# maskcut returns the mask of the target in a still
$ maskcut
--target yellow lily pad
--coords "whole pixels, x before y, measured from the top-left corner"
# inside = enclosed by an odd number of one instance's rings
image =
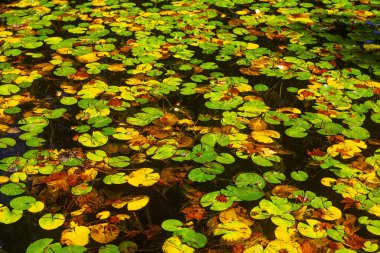
[[[168,238],[164,243],[162,247],[163,252],[166,253],[190,253],[194,252],[194,249],[190,247],[185,244],[182,244],[181,240],[177,236],[173,236],[173,237]]]
[[[89,240],[90,229],[88,227],[84,226],[78,226],[75,222],[71,222],[70,224],[70,228],[63,231],[61,235],[61,242],[62,244],[71,245],[75,245],[84,246],[88,244]]]
[[[327,234],[326,230],[320,227],[319,224],[322,223],[317,220],[311,219],[307,219],[307,224],[305,223],[300,222],[297,226],[298,231],[304,236],[315,239],[323,238],[327,236]]]
[[[157,183],[161,176],[157,173],[152,173],[154,170],[150,168],[142,168],[133,172],[127,176],[126,177],[127,182],[132,185],[136,187],[143,186],[150,186],[156,183]]]
[[[46,230],[52,230],[57,228],[63,225],[65,218],[62,214],[59,213],[55,214],[47,213],[49,214],[46,214],[39,219],[39,223],[40,227]]]
[[[228,242],[233,242],[248,239],[250,236],[252,232],[250,228],[245,223],[238,221],[231,221],[233,222],[218,224],[217,226],[214,230],[213,234],[216,235],[222,235],[222,240],[224,240]]]
[[[262,130],[260,131],[254,131],[251,133],[251,137],[256,141],[263,143],[272,143],[274,142],[273,138],[280,138],[280,134],[277,132],[273,130]]]

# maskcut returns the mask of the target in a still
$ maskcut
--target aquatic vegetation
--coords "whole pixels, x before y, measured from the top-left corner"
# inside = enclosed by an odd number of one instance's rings
[[[323,1],[183,0],[178,1],[80,0],[21,0],[0,5],[0,223],[15,227],[27,224],[34,231],[26,243],[10,242],[9,248],[25,252],[135,252],[139,249],[160,252],[338,252],[378,252],[380,230],[380,157],[378,125],[380,121],[380,2],[376,0],[344,1]]]

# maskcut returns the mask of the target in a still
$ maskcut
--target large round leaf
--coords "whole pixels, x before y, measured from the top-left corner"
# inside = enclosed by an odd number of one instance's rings
[[[87,147],[98,147],[102,146],[106,144],[108,140],[108,136],[105,135],[99,131],[94,131],[91,135],[87,133],[83,134],[79,136],[78,141],[83,145]]]
[[[57,228],[64,224],[65,218],[61,213],[53,214],[49,213],[44,215],[39,219],[39,223],[40,227],[46,230],[52,230]]]
[[[136,187],[143,186],[150,186],[156,183],[157,183],[161,176],[157,173],[152,173],[154,170],[150,168],[141,168],[131,173],[127,176],[126,177],[128,183]]]

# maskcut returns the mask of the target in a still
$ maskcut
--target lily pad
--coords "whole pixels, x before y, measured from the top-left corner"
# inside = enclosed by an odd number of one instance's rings
[[[53,230],[63,225],[65,218],[62,214],[59,213],[55,214],[48,213],[44,215],[39,219],[39,223],[40,227],[46,230]]]
[[[94,131],[91,135],[87,133],[85,133],[79,136],[78,141],[83,145],[87,147],[99,147],[105,145],[108,141],[108,136],[104,135],[102,132],[98,131]]]

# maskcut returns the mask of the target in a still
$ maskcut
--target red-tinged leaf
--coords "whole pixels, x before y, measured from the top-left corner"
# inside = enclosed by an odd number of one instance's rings
[[[304,98],[306,98],[310,96],[314,96],[315,94],[314,93],[307,90],[305,90],[300,93]]]
[[[348,236],[350,237],[345,237],[343,238],[345,241],[350,247],[350,248],[355,250],[355,249],[359,250],[360,249],[364,246],[364,244],[367,240],[359,236],[354,234],[355,235]]]
[[[244,245],[240,244],[235,244],[232,248],[232,253],[243,253],[245,249]]]
[[[219,194],[216,198],[217,201],[221,202],[226,203],[228,200],[226,196],[222,194]]]
[[[302,253],[311,253],[316,252],[316,248],[315,248],[308,242],[307,241],[303,242],[300,246],[301,246]]]
[[[122,105],[122,101],[118,99],[114,98],[110,100],[107,104],[107,105],[115,107],[118,107]]]
[[[322,151],[318,148],[316,149],[311,150],[313,151],[307,151],[307,154],[310,156],[318,156],[322,157],[323,156],[327,153],[326,152]]]
[[[88,78],[89,76],[89,74],[85,71],[78,70],[77,72],[69,77],[70,78],[74,80],[84,80]]]
[[[67,173],[63,171],[64,172],[57,172],[49,175],[42,181],[45,183],[49,183],[49,182],[61,180],[67,177]]]
[[[185,214],[186,221],[192,220],[194,219],[199,221],[205,218],[206,210],[203,208],[198,204],[191,204],[184,209],[180,211]]]
[[[345,207],[344,205],[343,210],[349,209],[350,208],[355,207],[361,204],[360,203],[360,202],[354,200],[350,198],[343,198],[345,199],[340,202],[341,203],[345,204]]]

